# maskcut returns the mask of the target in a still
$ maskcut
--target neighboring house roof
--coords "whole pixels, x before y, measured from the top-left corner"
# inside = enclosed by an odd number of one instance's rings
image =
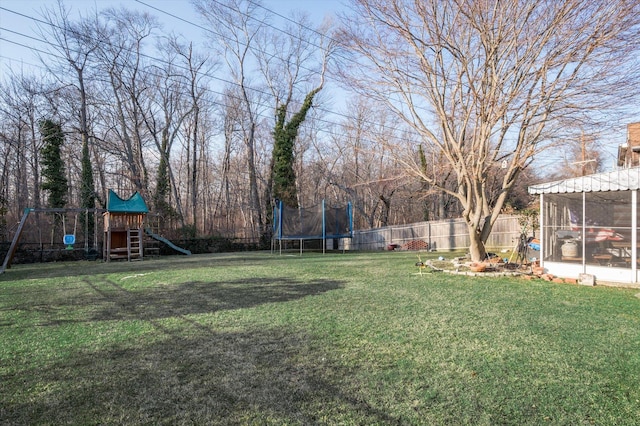
[[[636,190],[640,189],[640,167],[629,168],[621,169],[609,172],[590,175],[530,186],[527,191],[531,194],[553,194],[570,193],[593,192]]]
[[[113,190],[109,190],[107,205],[107,211],[119,213],[148,213],[149,211],[145,202],[141,194],[137,191],[126,200],[119,197]]]

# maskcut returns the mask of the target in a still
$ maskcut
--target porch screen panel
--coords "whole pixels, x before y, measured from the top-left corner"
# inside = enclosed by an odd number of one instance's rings
[[[585,226],[584,230],[585,248],[585,262],[588,264],[617,267],[630,267],[632,225],[631,220],[631,191],[613,191],[611,192],[591,192],[585,194]]]
[[[548,194],[544,196],[544,232],[541,234],[545,236],[544,246],[545,248],[544,255],[544,260],[551,261],[581,261],[581,240],[582,194],[572,193],[567,194]]]

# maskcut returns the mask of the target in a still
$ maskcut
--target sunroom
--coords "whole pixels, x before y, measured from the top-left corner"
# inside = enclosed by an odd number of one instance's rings
[[[592,274],[597,281],[638,284],[638,191],[640,187],[640,167],[635,167],[536,185],[529,187],[529,193],[540,195],[540,263],[545,270],[560,277],[577,278],[582,274]]]

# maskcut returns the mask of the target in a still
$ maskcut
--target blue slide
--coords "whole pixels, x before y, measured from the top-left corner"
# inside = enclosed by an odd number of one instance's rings
[[[186,255],[190,255],[192,254],[189,250],[181,248],[175,245],[170,241],[163,237],[153,233],[149,228],[145,229],[146,234],[152,238],[161,242],[162,242],[170,247],[175,250]]]

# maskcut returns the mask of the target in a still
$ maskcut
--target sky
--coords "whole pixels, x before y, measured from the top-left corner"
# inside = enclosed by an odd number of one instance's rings
[[[0,0],[0,81],[2,81],[9,69],[16,73],[22,68],[28,71],[42,69],[35,51],[39,50],[46,51],[46,47],[37,35],[35,21],[43,7],[52,7],[56,5],[56,0]],[[203,41],[203,30],[188,23],[202,24],[199,18],[188,0],[64,0],[64,4],[72,10],[72,18],[76,13],[95,9],[102,10],[108,7],[121,5],[131,9],[147,11],[159,18],[167,32],[174,32],[182,35],[188,40],[193,41],[196,46]],[[279,15],[290,16],[293,11],[305,11],[314,25],[319,25],[325,17],[330,17],[347,10],[348,0],[261,0],[264,7]],[[626,128],[621,126],[601,138],[600,143],[604,148],[604,160],[605,168],[609,169],[614,165],[618,145],[626,141]],[[542,162],[543,168],[557,163],[560,159],[551,157]],[[333,106],[340,109],[344,102],[343,99]]]
[[[27,69],[40,63],[33,49],[46,50],[36,33],[36,24],[32,18],[38,18],[41,10],[45,7],[55,7],[56,0],[0,0],[0,80],[10,65],[14,71],[23,66]],[[72,11],[72,18],[76,13],[96,9],[100,10],[113,6],[117,7],[121,5],[131,9],[147,11],[159,18],[167,32],[177,32],[196,44],[202,40],[202,30],[188,23],[202,24],[188,0],[65,0],[64,4]],[[344,0],[263,0],[263,6],[280,15],[288,16],[294,11],[304,11],[309,15],[313,24],[319,25],[326,16],[335,16],[336,12],[344,8]],[[155,9],[161,10],[177,17],[176,19]]]
[[[12,74],[41,75],[45,70],[38,55],[46,57],[45,52],[50,50],[38,34],[37,21],[41,19],[43,8],[56,8],[57,0],[0,0],[0,82],[5,81],[7,76]],[[64,0],[64,4],[70,11],[71,19],[76,18],[79,14],[86,15],[91,11],[123,6],[128,9],[145,11],[158,18],[163,27],[163,32],[180,34],[188,41],[192,41],[197,50],[206,51],[204,31],[201,26],[206,26],[195,11],[189,0]],[[284,18],[280,22],[278,16],[290,17],[293,12],[305,12],[308,16],[312,26],[319,26],[325,18],[335,18],[338,11],[345,8],[344,4],[345,0],[261,0],[261,4],[276,16],[272,22],[276,26],[283,25]],[[333,92],[331,105],[326,105],[327,110],[332,111],[339,117],[348,97],[340,94],[344,93],[337,85],[327,84],[327,91]]]

